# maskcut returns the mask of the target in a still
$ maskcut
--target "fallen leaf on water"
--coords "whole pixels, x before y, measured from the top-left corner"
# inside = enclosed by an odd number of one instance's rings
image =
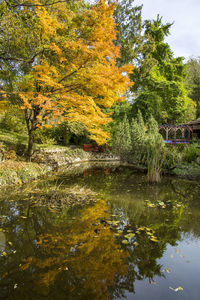
[[[171,253],[170,258],[174,258],[174,255],[172,254]]]
[[[117,237],[121,235],[118,233],[113,234]]]
[[[134,237],[136,235],[134,233],[130,233],[124,236],[124,237],[128,239]]]
[[[171,269],[170,268],[166,268],[165,270],[167,273],[171,273]]]
[[[128,241],[127,240],[123,240],[122,243],[124,244],[128,244]]]
[[[154,242],[158,242],[158,239],[156,237],[153,237],[149,239]]]
[[[139,227],[138,230],[140,230],[144,231],[146,229],[143,227]]]
[[[182,254],[179,255],[181,256],[179,257],[184,258],[184,255]]]
[[[169,287],[169,289],[170,289],[176,292],[185,290],[180,286],[176,288]]]
[[[155,281],[151,281],[151,284],[156,285],[158,283]]]

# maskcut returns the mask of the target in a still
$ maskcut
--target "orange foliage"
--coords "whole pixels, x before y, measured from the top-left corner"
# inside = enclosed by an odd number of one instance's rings
[[[113,42],[116,38],[115,24],[113,18],[114,4],[107,4],[105,0],[100,0],[98,4],[93,6],[92,9],[81,9],[76,13],[71,10],[67,4],[59,3],[53,7],[36,7],[35,12],[38,22],[38,35],[43,41],[43,52],[37,60],[38,64],[33,67],[31,73],[19,83],[20,92],[19,94],[23,103],[21,107],[29,112],[34,111],[35,120],[32,121],[32,129],[46,125],[46,120],[49,115],[56,123],[63,118],[71,122],[79,122],[83,123],[93,139],[99,144],[105,143],[109,137],[106,132],[102,131],[102,126],[110,121],[110,116],[106,114],[103,110],[110,107],[115,103],[123,100],[124,94],[131,85],[128,75],[134,69],[131,65],[120,68],[116,67],[116,60],[119,55],[119,47],[115,46]],[[39,0],[33,0],[34,3],[39,3]]]
[[[34,278],[34,283],[42,287],[44,291],[54,284],[56,280],[59,280],[58,275],[61,274],[66,277],[66,282],[69,282],[70,293],[73,294],[76,287],[76,277],[80,282],[80,294],[84,291],[92,291],[95,295],[94,299],[108,299],[109,293],[109,289],[115,285],[116,275],[123,276],[127,273],[127,267],[124,262],[127,257],[128,253],[122,250],[121,246],[117,243],[113,232],[109,225],[101,221],[109,218],[109,214],[107,213],[108,207],[103,200],[97,202],[94,206],[83,209],[81,217],[70,224],[65,220],[61,226],[62,231],[58,230],[57,224],[55,227],[56,232],[43,235],[40,236],[37,244],[42,258],[37,256],[25,258],[21,266],[21,270],[25,270],[29,268],[37,268],[38,272]]]

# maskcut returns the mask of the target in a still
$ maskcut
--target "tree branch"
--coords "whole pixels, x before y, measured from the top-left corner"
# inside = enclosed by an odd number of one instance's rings
[[[29,2],[25,3],[17,3],[14,5],[9,4],[9,2],[5,0],[4,0],[8,6],[13,8],[20,7],[39,7],[50,6],[60,3],[66,3],[66,1],[63,1],[61,0],[49,3],[47,2],[43,4],[37,4],[27,3]]]
[[[30,58],[27,60],[22,59],[15,57],[7,57],[1,56],[5,54],[6,56],[6,51],[5,53],[1,53],[0,60],[7,61],[14,61],[28,63],[32,63],[37,56],[37,55],[41,54],[44,50],[43,48],[42,50],[36,53]]]

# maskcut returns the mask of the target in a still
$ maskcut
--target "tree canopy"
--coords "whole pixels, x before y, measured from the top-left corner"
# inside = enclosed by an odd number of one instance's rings
[[[146,119],[152,114],[158,122],[171,123],[182,122],[193,117],[194,116],[195,106],[194,102],[188,97],[188,91],[185,85],[185,75],[186,77],[185,67],[182,56],[175,58],[169,45],[165,41],[165,37],[169,35],[172,24],[168,23],[163,25],[161,16],[157,16],[157,20],[149,20],[145,21],[144,42],[141,54],[142,54],[141,64],[136,69],[131,77],[135,84],[132,89],[132,90],[135,95],[133,110],[137,112],[139,108]]]
[[[1,78],[3,74],[8,74],[2,85],[3,90],[7,92],[7,99],[14,99],[24,111],[29,135],[29,156],[31,155],[34,131],[43,126],[51,126],[51,122],[59,122],[61,117],[72,122],[81,122],[90,133],[91,138],[100,144],[105,143],[109,136],[101,127],[111,119],[103,110],[122,100],[126,91],[131,85],[128,75],[133,69],[131,65],[118,68],[115,63],[120,54],[120,48],[112,43],[116,38],[115,24],[113,18],[114,4],[106,4],[105,0],[101,0],[95,5],[89,6],[78,0],[74,2],[59,2],[51,5],[44,1],[31,0],[30,5],[23,3],[14,5],[15,2],[1,2],[2,15],[0,24],[2,29],[0,37],[2,42],[0,48]],[[13,86],[8,85],[10,79]]]
[[[199,119],[200,115],[200,57],[191,57],[186,64],[186,74],[187,72],[186,79],[186,83],[189,89],[189,95],[192,100],[196,103],[197,109],[197,116]]]

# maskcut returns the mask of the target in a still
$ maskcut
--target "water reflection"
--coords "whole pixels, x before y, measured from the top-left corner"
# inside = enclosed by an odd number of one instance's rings
[[[92,170],[88,170],[69,177],[65,174],[53,177],[46,181],[41,181],[31,188],[27,186],[6,195],[2,195],[0,224],[1,262],[0,277],[1,299],[76,299],[121,299],[126,296],[129,300],[134,293],[134,299],[155,299],[159,294],[164,299],[175,299],[181,295],[168,288],[169,284],[174,287],[191,280],[185,273],[183,283],[179,282],[180,261],[175,259],[175,253],[182,261],[184,257],[182,253],[187,248],[188,254],[193,251],[193,241],[199,243],[200,223],[199,184],[172,178],[164,179],[161,185],[153,186],[146,184],[145,177],[137,174],[131,169],[112,166],[106,169],[104,165],[103,171],[97,166]],[[64,197],[67,188],[75,184],[82,188],[91,189],[99,194],[100,200],[87,203],[83,206],[69,205],[65,203],[57,209],[53,209],[53,205],[40,205],[48,200],[52,203],[52,194],[56,201]],[[193,281],[192,287],[189,292],[181,291],[182,299],[195,299],[198,286]],[[177,273],[173,282],[169,283],[175,268]],[[143,290],[148,284],[149,289],[144,296]],[[192,244],[184,248],[182,245],[187,242]],[[174,253],[168,252],[175,248],[179,250]],[[167,285],[163,289],[163,282]],[[157,290],[153,289],[156,285]]]

